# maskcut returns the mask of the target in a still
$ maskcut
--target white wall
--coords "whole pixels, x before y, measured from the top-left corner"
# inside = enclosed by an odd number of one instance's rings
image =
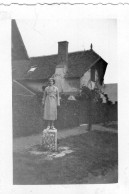
[[[95,85],[95,82],[91,81],[91,69],[90,69],[85,73],[84,74],[81,78],[80,81],[80,87],[85,86],[86,86],[90,89],[94,89]],[[97,74],[96,75],[97,77]]]
[[[79,78],[78,80],[76,79],[68,79],[64,77],[65,75],[65,70],[62,66],[62,68],[56,68],[55,75],[54,73],[55,82],[56,82],[55,84],[58,88],[60,93],[61,92],[65,92],[63,93],[68,92],[78,92],[80,88]]]

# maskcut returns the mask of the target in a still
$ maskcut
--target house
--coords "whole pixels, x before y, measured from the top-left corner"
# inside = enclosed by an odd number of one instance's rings
[[[92,43],[90,49],[86,51],[80,51],[68,53],[68,42],[66,41],[61,41],[63,42],[58,42],[58,54],[53,55],[45,56],[34,57],[30,58],[30,68],[24,77],[24,81],[22,83],[28,87],[36,92],[42,92],[42,86],[46,87],[48,79],[51,77],[55,78],[56,84],[59,89],[60,93],[71,94],[77,94],[80,90],[80,86],[85,85],[91,89],[93,89],[97,84],[100,88],[102,86],[104,81],[104,77],[107,65],[107,62],[98,55],[93,49]]]
[[[82,102],[82,106],[80,106],[80,113],[77,106],[73,108],[73,102],[77,105],[78,101],[75,101],[75,95],[80,92],[80,88],[84,85],[92,89],[96,87],[100,87],[102,89],[103,93],[108,95],[110,101],[114,95],[114,103],[116,100],[116,96],[117,92],[114,93],[115,90],[113,85],[108,85],[104,84],[104,77],[106,70],[107,66],[107,62],[100,56],[94,51],[92,43],[87,51],[68,52],[68,47],[69,43],[65,41],[58,42],[58,52],[59,53],[47,56],[29,57],[20,33],[15,20],[12,20],[12,74],[13,96],[13,110],[14,126],[14,130],[17,135],[17,130],[19,127],[19,133],[23,132],[27,133],[34,131],[36,128],[39,132],[42,127],[43,127],[41,110],[41,103],[40,99],[38,99],[36,94],[42,94],[43,89],[47,86],[49,77],[53,77],[55,79],[57,87],[59,88],[59,92],[64,94],[68,94],[68,100],[71,100],[72,102],[68,101],[68,109],[62,105],[58,118],[57,124],[57,128],[61,128],[70,127],[74,125],[78,126],[78,124],[87,123],[88,119],[88,115],[86,106]],[[117,109],[113,109],[116,120]],[[96,111],[94,111],[98,116],[100,119],[100,114]],[[105,100],[103,94],[102,98]],[[107,104],[103,104],[104,107]],[[113,106],[116,107],[116,104]],[[35,122],[28,122],[33,121]]]
[[[82,85],[85,85],[91,89],[97,86],[102,88],[104,81],[104,77],[107,66],[107,62],[98,55],[93,49],[93,45],[91,43],[90,49],[85,51],[68,52],[68,42],[64,41],[58,42],[58,53],[53,55],[33,57],[29,58],[23,41],[18,28],[15,20],[12,20],[12,78],[18,82],[23,85],[29,90],[30,90],[34,93],[40,93],[47,85],[48,79],[51,77],[55,78],[56,84],[59,89],[59,92],[62,93],[75,95],[79,92]]]

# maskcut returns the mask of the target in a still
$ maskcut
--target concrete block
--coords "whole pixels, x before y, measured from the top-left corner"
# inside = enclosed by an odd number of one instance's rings
[[[57,129],[51,130],[53,129],[46,130],[48,129],[44,129],[43,131],[42,138],[42,144],[43,148],[44,148],[51,151],[57,151]]]

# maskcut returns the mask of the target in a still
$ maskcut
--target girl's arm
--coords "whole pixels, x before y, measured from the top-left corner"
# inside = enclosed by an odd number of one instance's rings
[[[57,89],[57,106],[60,106],[60,102],[59,91],[57,87]]]
[[[42,100],[42,104],[44,105],[46,99],[47,91],[46,93],[46,88],[45,88]]]

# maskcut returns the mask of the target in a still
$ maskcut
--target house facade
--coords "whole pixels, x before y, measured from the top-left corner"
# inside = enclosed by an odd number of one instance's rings
[[[30,58],[30,68],[29,70],[24,77],[24,84],[36,92],[42,92],[42,86],[46,86],[49,78],[52,77],[54,78],[56,83],[55,83],[58,88],[60,93],[73,94],[77,94],[80,90],[80,88],[84,85],[92,89],[97,86],[101,88],[104,82],[104,77],[107,65],[107,62],[105,61],[94,51],[92,45],[89,50],[85,51],[80,51],[68,53],[68,42],[66,41],[61,41],[63,42],[58,42],[58,54],[55,55],[45,56],[34,57]]]

